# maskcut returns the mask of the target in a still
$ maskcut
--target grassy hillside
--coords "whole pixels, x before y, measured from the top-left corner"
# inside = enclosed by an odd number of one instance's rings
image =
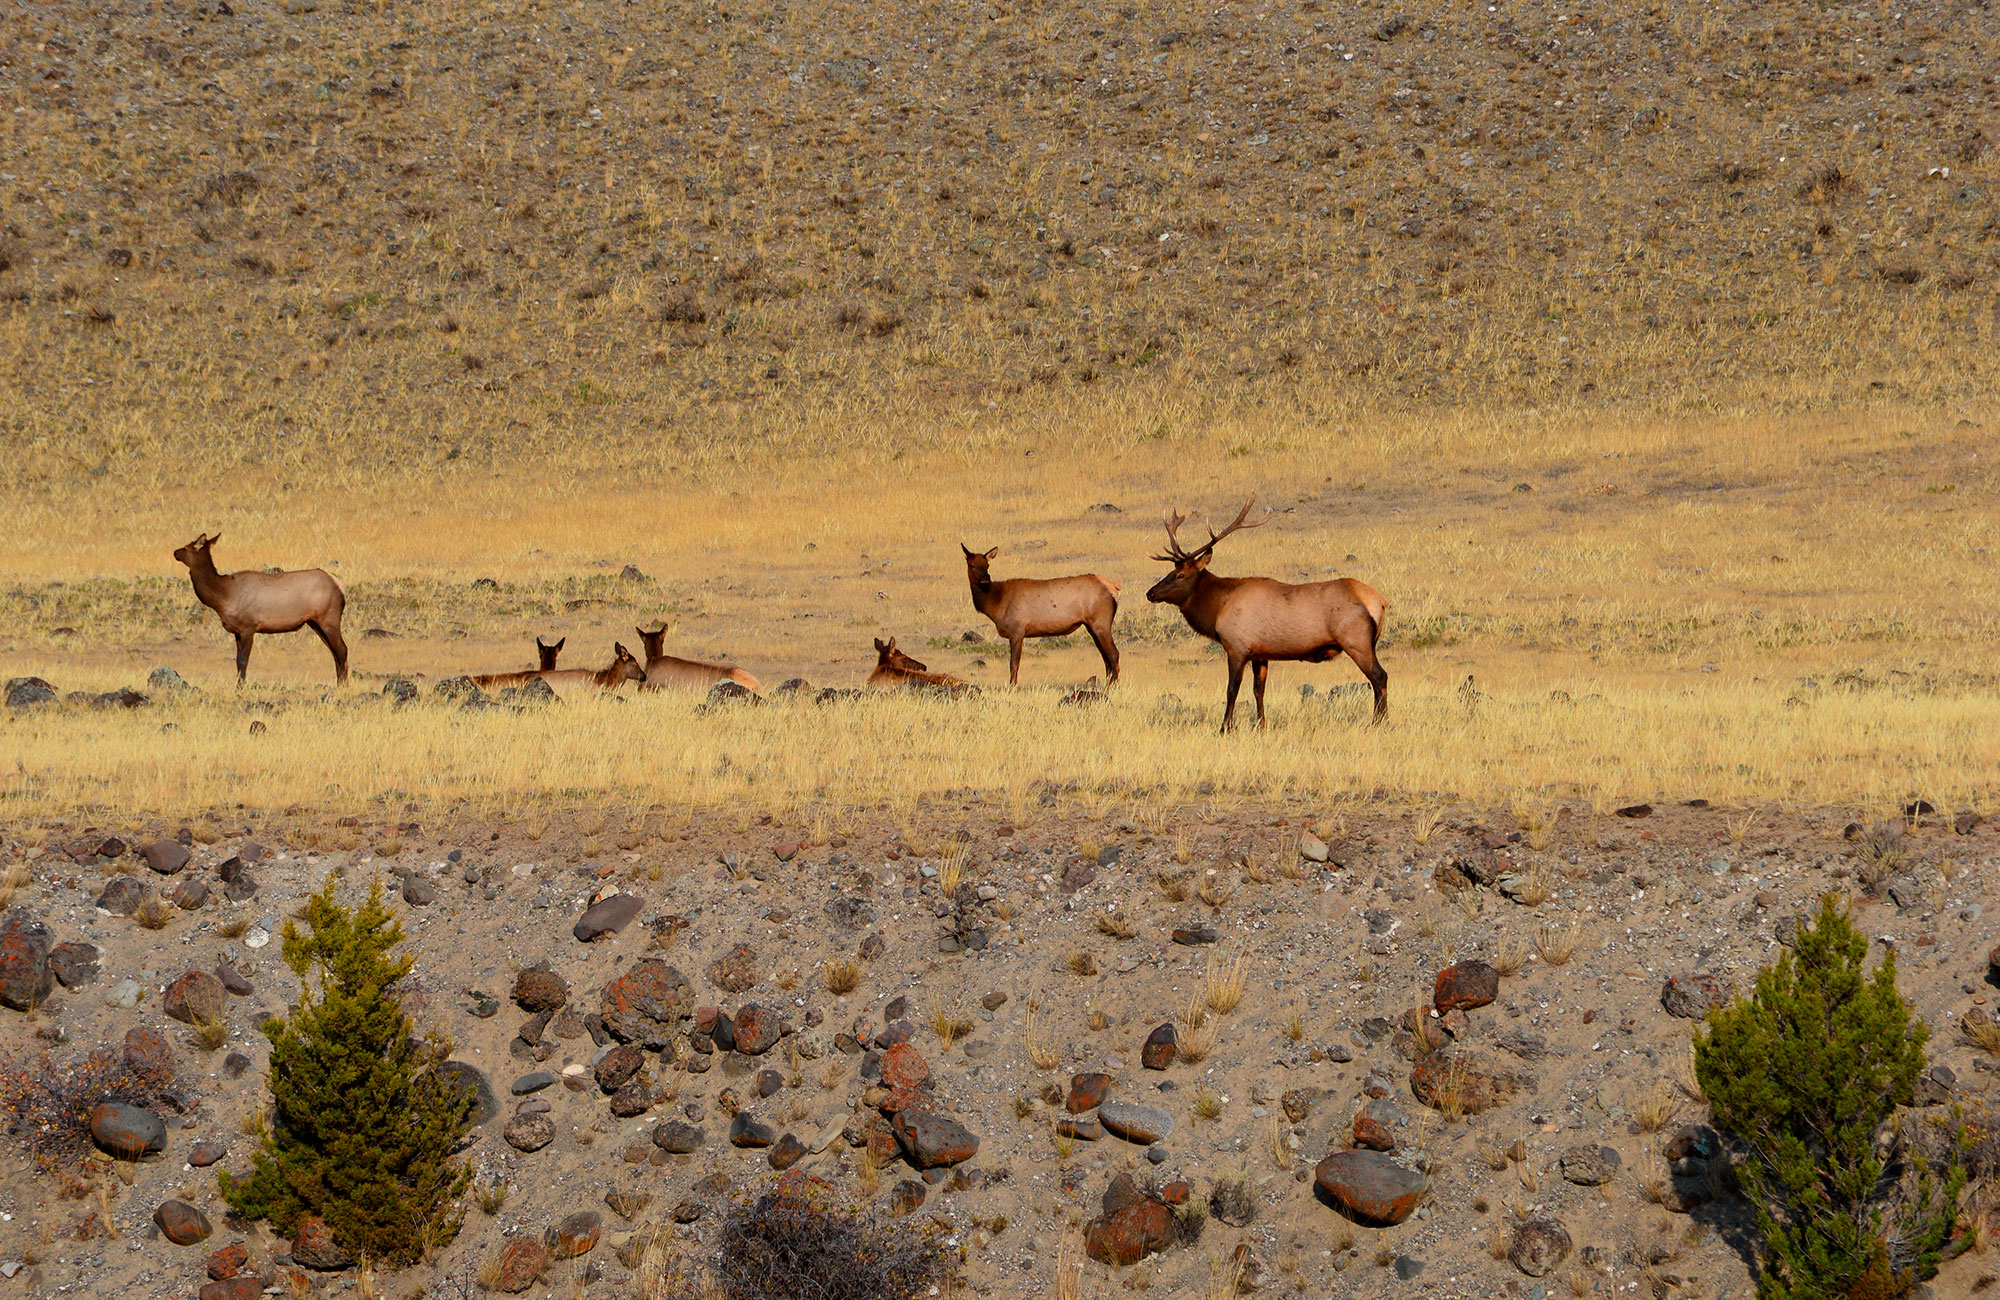
[[[1982,3],[1914,7],[1777,3],[1729,15],[1707,5],[1396,5],[582,4],[200,0],[107,9],[67,1],[11,7],[0,21],[0,328],[2,491],[19,501],[62,490],[183,483],[247,461],[282,483],[518,463],[707,472],[758,445],[842,453],[1035,437],[1163,438],[1262,402],[1308,424],[1388,407],[1629,403],[1642,411],[1911,399],[1948,408],[1991,388],[2000,247],[1993,140],[2000,135],[2000,26]]]

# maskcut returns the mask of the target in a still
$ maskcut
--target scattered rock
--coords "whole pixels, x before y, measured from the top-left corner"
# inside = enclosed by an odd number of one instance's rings
[[[5,701],[8,708],[21,709],[56,703],[59,697],[54,688],[44,680],[37,677],[22,677],[8,680],[5,692]]]
[[[105,1102],[93,1107],[90,1118],[90,1130],[93,1141],[106,1152],[120,1159],[135,1160],[164,1149],[166,1142],[166,1127],[158,1115],[140,1106],[117,1102]]]
[[[175,886],[170,895],[171,900],[179,909],[188,911],[197,910],[207,903],[210,891],[207,881],[197,876],[184,876]]]
[[[1566,1260],[1572,1248],[1571,1238],[1564,1227],[1554,1220],[1536,1219],[1523,1222],[1516,1227],[1508,1252],[1508,1259],[1527,1276],[1540,1278],[1549,1274]]]
[[[569,985],[567,979],[552,971],[541,968],[523,969],[516,979],[512,996],[518,1005],[531,1012],[554,1011],[559,1009],[568,1001]]]
[[[174,1052],[163,1033],[153,1027],[141,1025],[128,1030],[121,1045],[121,1058],[126,1068],[143,1080],[156,1086],[163,1086],[173,1081],[177,1068]]]
[[[782,1036],[781,1015],[776,1008],[753,1002],[744,1005],[733,1018],[733,1029],[736,1051],[749,1056],[761,1055],[777,1044]]]
[[[1561,1176],[1570,1183],[1583,1186],[1599,1186],[1609,1182],[1621,1167],[1621,1159],[1616,1150],[1608,1146],[1586,1144],[1571,1148],[1560,1156]]]
[[[203,1284],[198,1291],[198,1300],[258,1300],[264,1291],[262,1279],[254,1275],[242,1275],[224,1279],[216,1279]]]
[[[1174,1243],[1174,1211],[1167,1204],[1142,1192],[1129,1173],[1121,1173],[1112,1180],[1104,1195],[1101,1215],[1085,1226],[1085,1252],[1090,1258],[1114,1267],[1134,1264],[1148,1255],[1168,1249]]]
[[[1065,1102],[1066,1109],[1074,1115],[1096,1108],[1105,1098],[1113,1082],[1112,1076],[1102,1073],[1084,1073],[1073,1076]]]
[[[1672,976],[1665,981],[1662,991],[1662,1005],[1669,1014],[1680,1018],[1703,1019],[1710,1009],[1726,1005],[1730,997],[1728,987],[1716,976],[1700,973],[1684,973]]]
[[[167,1200],[154,1211],[153,1220],[165,1237],[175,1245],[190,1246],[207,1239],[212,1233],[210,1222],[201,1210],[180,1200]]]
[[[573,929],[574,937],[581,942],[590,942],[616,933],[638,916],[644,905],[644,900],[637,895],[617,892],[592,905],[579,917]]]
[[[1215,928],[1206,926],[1172,930],[1171,938],[1174,943],[1186,946],[1202,946],[1211,945],[1219,941],[1220,935]]]
[[[548,1255],[555,1260],[569,1259],[588,1253],[598,1244],[601,1230],[601,1217],[596,1211],[582,1210],[569,1215],[548,1230],[545,1240]]]
[[[1459,1048],[1433,1052],[1418,1062],[1412,1070],[1410,1084],[1413,1094],[1421,1101],[1435,1109],[1446,1110],[1456,1108],[1467,1114],[1478,1114],[1505,1103],[1527,1080],[1506,1069],[1493,1065],[1476,1053]]]
[[[1373,1151],[1340,1151],[1329,1156],[1315,1168],[1316,1187],[1352,1216],[1374,1226],[1400,1223],[1414,1211],[1428,1184],[1424,1175],[1396,1164],[1390,1157]]]
[[[1916,1079],[1914,1090],[1914,1104],[1920,1106],[1938,1105],[1948,1100],[1957,1084],[1957,1075],[1948,1065],[1940,1063],[1931,1066]]]
[[[692,1124],[676,1120],[666,1122],[655,1127],[652,1133],[652,1141],[656,1146],[670,1154],[690,1154],[701,1149],[705,1142],[704,1130]]]
[[[143,904],[147,891],[142,882],[130,876],[118,875],[112,877],[105,885],[95,903],[95,907],[117,916],[130,916]]]
[[[1456,963],[1439,972],[1435,980],[1433,1003],[1439,1012],[1479,1008],[1490,1004],[1497,998],[1499,974],[1495,968],[1482,961],[1470,960]]]
[[[947,1167],[971,1159],[979,1150],[979,1139],[955,1120],[927,1111],[905,1109],[898,1112],[891,1123],[891,1131],[906,1157],[915,1168],[924,1169]]]
[[[549,1144],[555,1136],[554,1124],[544,1113],[517,1114],[508,1121],[503,1130],[504,1139],[516,1149],[525,1153],[537,1151]]]
[[[248,1250],[246,1244],[240,1241],[211,1253],[205,1262],[208,1278],[219,1281],[235,1277],[248,1265]]]
[[[774,1170],[782,1171],[790,1168],[810,1152],[804,1142],[791,1133],[786,1133],[769,1149],[768,1162]]]
[[[213,1022],[221,1018],[226,993],[220,982],[208,972],[190,970],[172,982],[164,992],[162,1006],[167,1017],[187,1024],[198,1025]]]
[[[188,1156],[188,1163],[195,1168],[208,1168],[227,1156],[227,1148],[220,1143],[209,1141],[199,1141],[191,1147]]]
[[[59,983],[67,990],[94,984],[100,973],[98,949],[91,944],[75,941],[55,945],[50,951],[48,958],[49,969]]]
[[[736,994],[746,992],[758,982],[756,950],[745,944],[737,944],[722,956],[710,963],[706,971],[707,977],[712,984],[726,992]]]
[[[778,1134],[773,1127],[758,1120],[747,1109],[736,1113],[729,1128],[728,1139],[732,1145],[741,1148],[755,1149],[768,1148],[777,1140]]]
[[[693,995],[680,971],[657,959],[641,959],[634,969],[605,987],[602,994],[601,1013],[605,1029],[620,1042],[631,1042],[650,1050],[662,1050],[672,1039],[673,1031],[690,1010]]]
[[[1141,1062],[1143,1068],[1153,1070],[1165,1070],[1173,1064],[1177,1054],[1177,1041],[1174,1025],[1169,1021],[1158,1026],[1149,1034],[1142,1047]]]
[[[353,1254],[335,1242],[327,1224],[316,1215],[306,1214],[299,1219],[295,1234],[291,1240],[289,1253],[299,1266],[317,1271],[339,1271],[352,1266],[355,1261]]]
[[[1098,1115],[1105,1128],[1121,1138],[1139,1145],[1149,1145],[1166,1140],[1174,1132],[1175,1122],[1171,1114],[1161,1108],[1119,1100],[1106,1100],[1099,1108]]]
[[[644,1055],[640,1049],[629,1044],[623,1044],[612,1048],[599,1058],[594,1069],[594,1077],[600,1088],[606,1094],[614,1093],[631,1080],[644,1064]]]
[[[176,874],[186,868],[191,858],[190,849],[173,839],[160,839],[147,844],[140,851],[148,867],[157,873],[164,875]]]
[[[536,1283],[547,1270],[550,1262],[545,1244],[541,1239],[526,1234],[511,1239],[501,1250],[493,1286],[498,1291],[509,1294],[523,1293]]]
[[[49,960],[52,944],[49,930],[22,907],[7,910],[0,922],[0,1005],[25,1012],[41,1005],[53,991],[55,979]]]
[[[1632,819],[1640,819],[1650,817],[1654,810],[1652,805],[1642,803],[1619,808],[1615,813],[1618,817]]]

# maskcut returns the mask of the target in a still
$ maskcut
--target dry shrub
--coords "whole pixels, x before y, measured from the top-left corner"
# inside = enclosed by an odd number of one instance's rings
[[[92,1153],[88,1115],[98,1103],[119,1102],[176,1115],[186,1109],[171,1066],[157,1072],[133,1068],[119,1051],[106,1045],[77,1060],[59,1061],[50,1056],[12,1063],[0,1075],[0,1107],[12,1118],[11,1131],[34,1160],[51,1173],[67,1173]]]
[[[1031,1061],[1037,1068],[1045,1070],[1055,1068],[1060,1060],[1060,1044],[1039,1013],[1030,1012],[1023,1027],[1023,1039],[1025,1048]]]
[[[825,982],[829,991],[836,995],[845,995],[858,986],[860,971],[859,963],[852,958],[827,961],[824,966]]]
[[[1204,1001],[1210,1009],[1220,1014],[1228,1014],[1239,1005],[1245,992],[1246,980],[1242,955],[1238,952],[1226,965],[1213,957],[1204,972]]]
[[[783,1180],[753,1200],[736,1205],[724,1220],[715,1272],[722,1294],[733,1300],[904,1300],[941,1288],[955,1272],[954,1257],[933,1228],[885,1218],[843,1198],[830,1186],[810,1177]]]

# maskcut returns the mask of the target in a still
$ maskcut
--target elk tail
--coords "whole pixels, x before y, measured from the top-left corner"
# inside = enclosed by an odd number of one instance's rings
[[[1115,601],[1120,594],[1122,589],[1121,584],[1117,581],[1099,576],[1098,580],[1107,588]]]

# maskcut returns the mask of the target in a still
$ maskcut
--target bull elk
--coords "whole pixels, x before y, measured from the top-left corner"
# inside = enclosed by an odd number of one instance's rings
[[[1259,726],[1265,722],[1264,697],[1269,663],[1274,660],[1323,662],[1345,652],[1371,683],[1377,722],[1386,714],[1386,675],[1374,652],[1387,606],[1378,591],[1354,578],[1294,585],[1262,577],[1226,578],[1207,572],[1214,545],[1236,530],[1269,522],[1270,512],[1253,524],[1245,523],[1255,499],[1254,493],[1233,522],[1192,552],[1182,548],[1176,533],[1186,516],[1172,513],[1167,522],[1168,553],[1152,557],[1175,566],[1147,592],[1149,602],[1177,605],[1195,632],[1222,645],[1227,657],[1228,683],[1223,732],[1230,731],[1245,664],[1251,666]]]
[[[760,690],[760,684],[752,674],[735,665],[710,663],[667,656],[662,651],[663,638],[670,629],[663,620],[655,630],[635,629],[641,639],[645,654],[646,689],[682,689],[705,692],[721,680],[735,681],[754,693]]]
[[[868,680],[868,686],[877,689],[893,689],[899,687],[935,687],[955,692],[965,690],[969,684],[951,675],[930,671],[925,664],[899,650],[893,637],[886,642],[877,637],[874,642],[878,655],[878,663]]]
[[[647,679],[644,668],[622,643],[614,643],[614,660],[605,669],[560,669],[526,674],[527,680],[541,680],[560,695],[570,692],[614,691],[627,680],[643,685]],[[519,674],[492,674],[472,677],[472,681],[483,689],[515,684],[509,680]]]
[[[558,656],[566,642],[566,637],[551,645],[545,643],[538,635],[535,640],[538,653],[538,669],[484,675],[474,680],[484,689],[523,685],[529,680],[541,674],[556,670]]]
[[[347,648],[339,628],[345,602],[344,588],[335,577],[318,568],[298,571],[219,573],[210,552],[219,535],[203,535],[173,552],[174,558],[187,566],[198,600],[216,612],[225,630],[234,636],[239,686],[244,682],[255,635],[287,633],[310,626],[332,653],[338,683],[348,681]]]
[[[1119,655],[1112,634],[1120,585],[1093,573],[1052,579],[1015,578],[996,582],[990,575],[990,565],[999,548],[977,553],[962,545],[974,607],[992,622],[1009,645],[1009,683],[1016,686],[1024,639],[1065,636],[1081,628],[1087,630],[1102,659],[1109,683],[1119,680]]]

